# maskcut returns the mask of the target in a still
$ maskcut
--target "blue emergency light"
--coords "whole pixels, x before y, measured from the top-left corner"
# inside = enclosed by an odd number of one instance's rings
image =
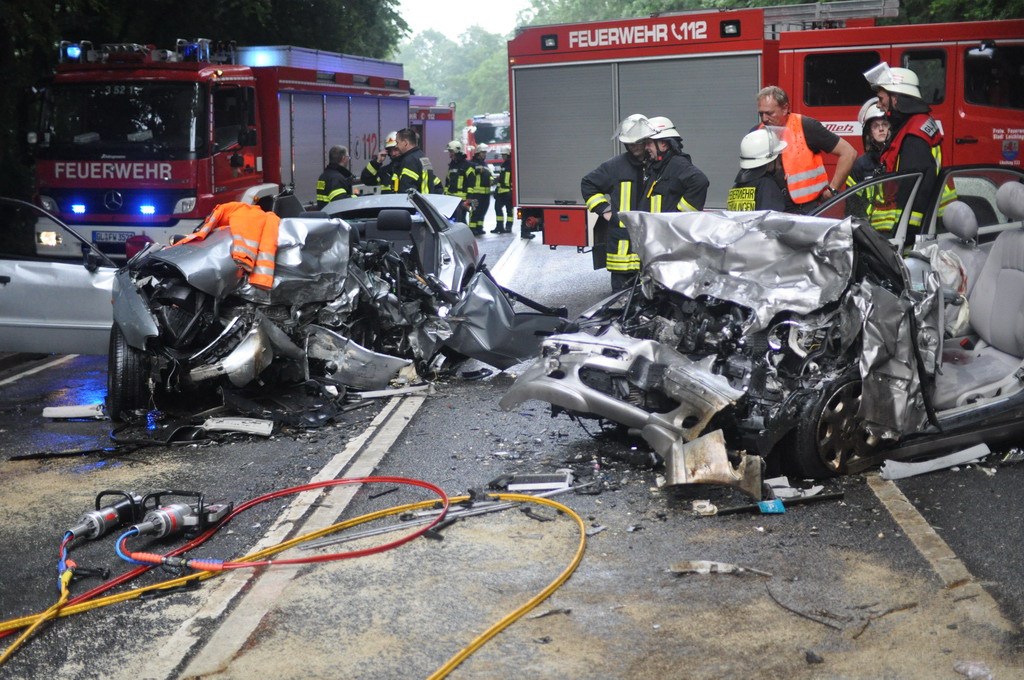
[[[66,54],[68,58],[74,60],[78,60],[81,56],[81,47],[76,44],[72,44],[67,46],[66,50]]]
[[[146,215],[155,215],[155,205],[145,204],[141,205],[139,209],[141,214]]]
[[[86,206],[83,204],[72,204],[71,209],[72,213],[78,215],[85,214],[86,210]]]

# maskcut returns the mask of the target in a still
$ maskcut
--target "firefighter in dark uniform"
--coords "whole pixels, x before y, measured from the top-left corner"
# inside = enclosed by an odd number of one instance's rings
[[[890,68],[885,61],[863,74],[877,95],[879,108],[886,112],[892,128],[892,137],[880,156],[883,172],[912,171],[923,171],[923,179],[912,206],[906,243],[912,243],[922,224],[924,212],[942,166],[941,144],[943,135],[938,123],[930,116],[931,108],[921,97],[918,76],[910,69],[894,67]],[[895,199],[896,209],[901,212],[907,205],[913,187],[903,182]]]
[[[441,181],[434,172],[430,160],[419,147],[416,133],[408,127],[397,132],[396,137],[396,145],[400,155],[393,159],[392,189],[398,193],[405,193],[412,188],[423,194],[432,193],[442,193]]]
[[[588,209],[599,216],[595,229],[595,255],[599,255],[602,239],[605,244],[605,264],[611,276],[611,288],[615,291],[628,287],[640,268],[639,257],[631,248],[627,229],[619,222],[618,212],[637,209],[640,205],[645,175],[646,140],[657,132],[643,114],[632,114],[620,123],[615,137],[626,146],[625,152],[606,161],[585,176],[581,182],[581,193]],[[601,264],[595,256],[595,268]]]
[[[862,127],[862,140],[864,153],[857,157],[846,182],[848,188],[883,173],[880,156],[891,138],[891,124],[885,113],[878,105],[878,98],[870,98],[862,107],[857,118]],[[887,232],[892,230],[899,215],[894,203],[886,200],[884,193],[885,185],[880,183],[864,189],[857,195],[852,195],[847,202],[848,207],[847,214],[852,214],[868,220],[876,230]]]
[[[352,196],[353,174],[349,169],[350,157],[346,146],[332,146],[328,153],[328,164],[317,180],[316,191],[316,206],[319,210],[332,201]]]
[[[444,194],[459,197],[462,201],[452,218],[458,222],[467,223],[467,191],[475,179],[475,169],[465,156],[461,142],[454,140],[449,142],[446,148],[449,154],[450,160],[446,177]]]
[[[740,171],[736,177],[734,187],[729,191],[727,199],[727,209],[731,211],[773,210],[784,212],[798,212],[798,208],[789,195],[786,176],[781,157],[782,152],[788,146],[773,126],[755,130],[749,133],[742,139],[740,147]]]
[[[511,153],[509,149],[502,152],[503,161],[495,181],[495,201],[496,227],[493,233],[511,233],[512,226],[514,219],[512,200],[512,192]],[[524,235],[525,239],[533,236]]]
[[[362,184],[369,186],[379,185],[381,193],[393,193],[392,173],[394,160],[399,154],[397,146],[397,131],[392,131],[387,135],[383,150],[379,152],[375,158],[370,160],[361,173],[360,180]]]
[[[490,205],[491,185],[492,175],[485,161],[486,155],[489,149],[488,144],[482,143],[476,146],[471,162],[476,172],[472,183],[468,189],[468,197],[473,205],[472,214],[469,226],[471,231],[478,236],[485,234],[483,226],[485,217]]]
[[[683,151],[682,139],[671,120],[665,117],[653,117],[648,120],[657,132],[647,141],[648,169],[643,194],[639,209],[654,213],[700,211],[704,208],[709,182],[703,172],[693,165],[690,155]]]

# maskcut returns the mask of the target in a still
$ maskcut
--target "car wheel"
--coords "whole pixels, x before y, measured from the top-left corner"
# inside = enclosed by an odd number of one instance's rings
[[[113,420],[122,420],[122,414],[149,407],[151,392],[148,384],[149,370],[149,359],[145,353],[129,345],[118,325],[114,323],[111,330],[108,358],[108,379],[107,410]]]
[[[826,385],[807,405],[787,449],[782,452],[789,465],[783,465],[790,473],[802,478],[818,479],[831,477],[844,473],[852,460],[872,455],[877,447],[877,439],[870,435],[857,415],[861,399],[862,383],[858,375],[847,375]]]

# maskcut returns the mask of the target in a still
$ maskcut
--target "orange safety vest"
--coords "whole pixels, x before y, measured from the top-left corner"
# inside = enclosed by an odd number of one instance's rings
[[[801,115],[790,113],[787,121],[785,139],[787,146],[782,153],[783,166],[787,177],[787,185],[792,200],[797,204],[809,203],[817,198],[828,184],[828,178],[824,165],[823,154],[811,152],[804,136]]]
[[[203,239],[215,229],[229,228],[232,235],[231,255],[240,268],[249,274],[249,284],[268,290],[272,289],[280,218],[275,213],[265,212],[257,206],[239,202],[228,202],[217,206],[196,232],[179,241],[176,245]]]

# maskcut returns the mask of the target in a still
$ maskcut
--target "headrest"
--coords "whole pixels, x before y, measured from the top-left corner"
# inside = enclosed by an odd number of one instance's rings
[[[945,209],[942,216],[944,226],[946,230],[964,241],[972,241],[976,239],[978,228],[978,223],[976,215],[969,205],[961,201],[952,201]]]
[[[1024,220],[1024,184],[1017,182],[1009,182],[1000,186],[996,194],[996,201],[998,209],[1012,221],[1017,221]]]
[[[403,231],[407,232],[411,231],[411,214],[408,210],[400,209],[383,209],[378,213],[377,220],[377,228],[381,231]]]

